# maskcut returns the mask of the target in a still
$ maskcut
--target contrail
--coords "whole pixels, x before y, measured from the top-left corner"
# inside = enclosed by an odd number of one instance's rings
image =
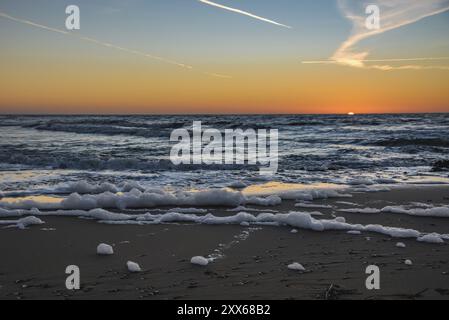
[[[202,72],[206,75],[218,78],[227,79],[231,79],[232,77],[228,75],[221,74],[209,72],[204,71],[206,72]]]
[[[421,61],[434,61],[449,60],[449,57],[422,57],[418,58],[403,58],[381,59],[365,59],[359,60],[357,61],[364,62],[400,62]],[[337,60],[327,59],[329,60],[317,60],[301,61],[301,63],[306,64],[338,64],[341,62]]]
[[[292,27],[277,22],[266,18],[261,17],[245,11],[238,9],[233,8],[216,3],[206,0],[197,0],[205,4],[216,7],[236,13],[251,17],[252,18],[269,23],[279,26],[291,29]]]
[[[88,42],[98,45],[129,53],[132,54],[141,56],[179,67],[191,70],[193,66],[162,57],[144,52],[136,50],[130,49],[106,42],[85,36],[77,34],[63,30],[50,27],[27,20],[11,16],[0,11],[0,17],[16,22],[31,26],[45,30],[69,36]],[[214,73],[204,72],[204,74],[215,77],[224,78],[231,78],[231,76],[222,75]]]
[[[434,66],[414,65],[404,65],[400,66],[382,65],[368,65],[365,63],[386,62],[415,62],[438,61],[449,60],[449,57],[422,57],[418,58],[404,58],[382,59],[369,59],[357,60],[360,64],[359,68],[381,70],[381,71],[404,70],[449,70],[449,66],[444,66],[438,65]],[[347,65],[338,60],[327,59],[329,60],[317,60],[301,61],[302,64],[326,64]]]
[[[13,17],[2,12],[0,12],[0,17],[1,17],[17,22],[28,25],[40,28],[45,30],[54,32],[62,34],[69,35],[69,32],[62,30],[57,29],[49,27],[39,24],[26,20]]]

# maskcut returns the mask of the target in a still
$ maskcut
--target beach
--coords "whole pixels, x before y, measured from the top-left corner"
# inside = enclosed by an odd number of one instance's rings
[[[300,309],[295,300],[449,300],[449,65],[449,0],[215,1],[118,1],[76,0],[72,1],[0,0],[0,300],[155,300],[149,312],[169,314],[171,305],[178,316],[247,316],[270,316]]]
[[[447,244],[421,242],[414,238],[397,238],[374,232],[349,233],[345,230],[317,231],[292,227],[288,225],[228,224],[211,225],[179,222],[142,225],[119,224],[113,225],[78,217],[42,216],[46,224],[30,226],[24,230],[9,228],[0,230],[0,299],[155,299],[159,300],[228,299],[277,299],[281,300],[298,299],[447,299],[449,295],[449,249]],[[352,198],[329,198],[300,203],[321,208],[298,208],[293,200],[285,200],[280,204],[272,207],[248,206],[258,211],[254,215],[262,214],[264,210],[285,213],[292,211],[311,212],[319,211],[323,216],[313,216],[317,219],[332,219],[336,216],[345,218],[347,223],[367,225],[371,224],[417,230],[423,233],[448,234],[449,219],[394,213],[353,213],[338,211],[347,208],[379,208],[407,205],[445,207],[449,204],[449,186],[439,185],[395,188],[389,191],[367,192],[351,192]],[[69,265],[78,265],[81,273],[81,290],[71,292],[65,288],[65,268]],[[365,272],[368,265],[376,265],[381,269],[380,290],[367,290],[365,283],[368,276]],[[108,243],[114,247],[114,256],[100,256],[95,253],[99,243]],[[192,265],[189,260],[194,256],[215,257],[207,266]],[[205,210],[217,217],[230,215],[229,207],[209,207]],[[126,261],[134,261],[141,266],[143,272],[131,273],[126,268]],[[304,266],[305,271],[290,270],[287,266],[295,262]],[[406,260],[412,261],[412,265],[405,265]],[[405,247],[398,247],[400,241]],[[163,207],[166,212],[171,208]]]

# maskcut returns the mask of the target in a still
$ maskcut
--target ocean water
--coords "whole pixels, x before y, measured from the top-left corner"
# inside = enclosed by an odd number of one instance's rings
[[[135,181],[146,187],[159,187],[171,189],[197,189],[222,188],[238,181],[251,185],[274,181],[289,184],[314,184],[318,183],[351,184],[449,183],[448,172],[432,172],[432,166],[437,160],[449,159],[449,114],[408,114],[404,115],[359,115],[353,116],[321,115],[265,116],[0,116],[0,189],[3,193],[35,195],[46,193],[57,185],[83,180],[95,184],[107,182],[117,185],[126,181]],[[202,121],[203,127],[221,129],[279,129],[279,172],[270,178],[261,176],[255,166],[204,165],[175,166],[169,161],[170,150],[173,145],[169,140],[172,130],[179,128],[192,128],[193,121]]]

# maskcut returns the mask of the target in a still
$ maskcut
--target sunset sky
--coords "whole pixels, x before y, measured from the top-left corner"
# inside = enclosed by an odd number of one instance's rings
[[[121,113],[322,113],[449,112],[449,0],[396,0],[397,6],[381,12],[381,31],[369,35],[359,26],[353,27],[354,15],[366,17],[360,0],[213,0],[213,4],[195,0],[0,0],[0,113]],[[65,28],[65,7],[72,4],[79,5],[81,12],[81,30],[68,32]],[[382,9],[386,0],[367,2],[379,3]],[[245,12],[231,11],[219,5]]]

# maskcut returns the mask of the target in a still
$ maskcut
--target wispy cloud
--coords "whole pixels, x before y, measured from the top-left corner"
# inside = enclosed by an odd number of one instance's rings
[[[249,12],[234,8],[222,5],[211,1],[205,0],[197,0],[205,4],[219,8],[226,10],[243,15],[262,21],[276,25],[282,27],[289,28],[293,28],[289,26],[284,24],[282,24],[277,22],[263,17],[258,16]]]
[[[30,26],[48,31],[53,32],[72,37],[101,46],[106,47],[151,59],[155,60],[182,68],[191,70],[195,68],[193,66],[170,59],[155,55],[145,52],[137,50],[127,48],[93,38],[64,30],[51,27],[31,21],[24,19],[18,18],[7,14],[3,12],[0,12],[0,18],[4,18],[12,21]],[[221,78],[231,78],[231,76],[223,75],[215,73],[209,72],[202,72],[203,74],[214,77]]]
[[[379,69],[384,70],[407,69],[427,69],[431,68],[440,69],[447,69],[447,66],[429,66],[413,65],[403,66],[379,65],[368,65],[365,63],[378,62],[430,61],[435,60],[447,60],[444,58],[416,58],[372,60],[366,58],[370,55],[369,50],[359,51],[355,48],[357,44],[364,40],[372,37],[404,26],[412,24],[423,19],[449,10],[449,0],[338,0],[339,7],[343,15],[352,22],[353,28],[351,35],[340,46],[329,60],[319,61],[303,61],[303,63],[334,63],[353,67]],[[370,4],[376,5],[380,8],[381,18],[381,25],[380,29],[370,30],[366,28],[365,23],[366,18],[365,9]]]

